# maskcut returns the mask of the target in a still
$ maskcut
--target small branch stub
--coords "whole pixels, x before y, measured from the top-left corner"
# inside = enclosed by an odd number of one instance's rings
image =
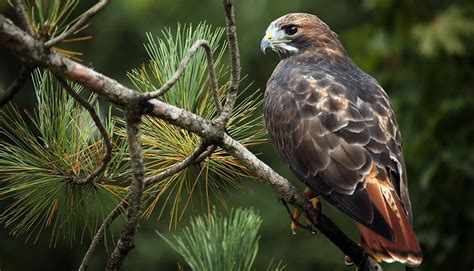
[[[0,108],[11,100],[19,91],[25,83],[32,69],[31,67],[25,64],[23,64],[15,80],[14,81],[4,92],[0,93]]]

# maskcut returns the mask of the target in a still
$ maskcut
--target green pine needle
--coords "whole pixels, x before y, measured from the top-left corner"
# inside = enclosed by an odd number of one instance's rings
[[[193,195],[197,195],[210,213],[211,199],[216,199],[225,205],[224,191],[234,188],[243,189],[242,179],[249,177],[245,167],[237,160],[218,147],[213,155],[198,165],[194,165],[155,185],[146,191],[146,206],[143,215],[149,218],[157,205],[161,207],[158,218],[162,216],[167,206],[169,207],[170,226],[177,225],[182,218],[186,209],[193,204]],[[225,28],[214,28],[202,23],[196,27],[179,25],[175,34],[166,29],[158,39],[148,34],[148,42],[145,46],[150,58],[148,65],[130,72],[129,77],[140,91],[150,91],[158,88],[173,75],[186,51],[199,39],[205,39],[209,41],[214,54],[218,80],[220,85],[219,94],[223,101],[229,83],[228,67],[222,64],[222,59],[226,50],[226,43],[221,42]],[[151,176],[181,161],[193,151],[201,142],[200,137],[163,121],[152,117],[143,117],[142,140],[144,149],[146,176]],[[180,79],[161,99],[166,102],[196,113],[208,119],[214,119],[217,115],[216,109],[212,96],[204,51],[200,50],[193,58]],[[246,93],[236,105],[229,122],[228,133],[247,147],[263,143],[265,141],[262,115],[254,113],[261,107],[262,99],[257,90],[251,89],[250,85],[240,93]]]
[[[54,245],[62,234],[71,241],[94,235],[97,228],[110,211],[123,197],[126,192],[118,183],[126,177],[128,166],[125,141],[121,138],[113,139],[114,151],[112,160],[100,184],[82,186],[74,184],[74,179],[82,179],[100,165],[103,153],[103,141],[87,111],[80,107],[53,79],[51,73],[35,70],[33,80],[38,103],[35,112],[21,112],[13,106],[0,112],[0,132],[6,140],[0,140],[0,199],[8,205],[4,210],[0,210],[0,223],[7,228],[12,236],[27,235],[26,239],[38,239],[43,231],[48,230],[52,236],[50,245]],[[106,120],[107,128],[112,137],[115,129],[109,110]],[[78,86],[74,85],[75,91],[81,91]]]
[[[80,0],[49,1],[39,0],[26,0],[24,2],[34,28],[37,32],[50,37],[56,36],[67,30],[68,27],[78,19],[70,20],[69,19],[72,13],[76,8]]]
[[[231,210],[229,217],[219,214],[214,210],[210,216],[199,216],[191,220],[190,226],[185,227],[181,236],[175,236],[173,241],[166,238],[161,233],[157,232],[169,245],[183,257],[192,270],[203,270],[214,271],[227,270],[231,271],[236,270],[251,270],[253,264],[258,251],[258,231],[262,221],[260,217],[252,208],[248,209],[239,208],[235,210]],[[279,263],[277,270],[282,270]]]

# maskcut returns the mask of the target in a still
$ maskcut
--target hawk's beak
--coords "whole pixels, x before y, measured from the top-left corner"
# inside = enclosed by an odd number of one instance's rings
[[[264,54],[266,53],[266,49],[272,46],[272,42],[271,40],[272,36],[271,34],[267,32],[264,38],[262,39],[261,44],[261,49]]]

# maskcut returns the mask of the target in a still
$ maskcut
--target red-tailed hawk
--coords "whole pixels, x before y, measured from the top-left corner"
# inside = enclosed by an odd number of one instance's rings
[[[350,59],[337,36],[328,26],[314,15],[299,13],[292,13],[279,18],[270,24],[260,47],[265,52],[269,47],[278,54],[281,60],[268,81],[265,93],[264,110],[266,125],[276,151],[297,177],[315,193],[321,196],[356,221],[362,234],[362,241],[374,258],[388,262],[398,261],[409,266],[418,266],[422,260],[422,254],[412,226],[412,211],[408,192],[406,171],[402,151],[401,137],[392,107],[386,93],[374,78],[364,72]]]

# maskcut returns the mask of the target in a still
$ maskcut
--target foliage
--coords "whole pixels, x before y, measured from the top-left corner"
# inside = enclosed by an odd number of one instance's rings
[[[431,22],[418,25],[413,28],[414,37],[418,40],[420,51],[427,56],[432,56],[440,52],[444,51],[449,54],[463,55],[466,50],[463,39],[474,36],[474,20],[466,12],[455,6],[451,6],[451,7],[442,12]]]
[[[192,270],[207,270],[211,271],[226,270],[232,271],[237,270],[251,270],[254,261],[258,251],[258,230],[262,222],[261,218],[252,208],[248,209],[239,208],[231,211],[229,217],[219,214],[214,210],[209,217],[199,216],[191,220],[190,226],[185,227],[181,237],[174,235],[174,241],[167,240],[162,234],[158,233],[169,245],[183,257]]]
[[[245,168],[234,158],[219,148],[209,158],[199,164],[189,167],[152,187],[147,190],[148,202],[144,215],[149,217],[157,204],[161,200],[160,217],[171,200],[170,216],[171,224],[177,225],[195,194],[204,199],[206,203],[206,207],[210,213],[210,200],[213,195],[224,205],[225,201],[222,191],[234,188],[243,188],[242,183],[243,178],[248,177]],[[226,44],[221,42],[224,28],[213,29],[208,25],[202,23],[195,27],[190,26],[178,27],[175,35],[169,29],[162,32],[162,37],[155,40],[152,35],[148,33],[148,42],[145,46],[150,59],[148,66],[130,71],[129,76],[138,89],[142,91],[150,91],[160,86],[174,74],[183,56],[195,41],[199,39],[204,39],[208,40],[214,53],[218,79],[220,83],[219,93],[222,98],[227,90],[228,79],[226,75],[227,67],[221,63],[226,49]],[[144,116],[142,128],[143,135],[142,140],[144,149],[146,176],[151,176],[181,161],[195,149],[201,142],[200,137],[156,118]],[[215,105],[210,91],[208,71],[204,51],[199,51],[192,59],[183,76],[161,99],[166,102],[196,113],[208,119],[216,118],[217,114]],[[236,106],[231,116],[227,129],[228,133],[247,147],[263,143],[263,122],[261,116],[255,116],[255,110],[261,106],[262,98],[255,92],[250,93],[250,86],[240,94],[245,96]]]
[[[125,141],[119,138],[114,141],[115,151],[112,161],[100,183],[83,186],[75,184],[75,180],[84,178],[99,166],[103,153],[103,141],[98,134],[95,126],[87,111],[75,102],[54,80],[49,72],[35,70],[33,80],[38,104],[35,112],[21,112],[13,106],[0,112],[0,131],[7,139],[1,140],[0,151],[0,199],[9,204],[1,213],[0,221],[5,227],[10,228],[10,234],[15,236],[27,234],[27,240],[31,238],[37,239],[45,229],[50,229],[52,237],[50,245],[55,245],[60,235],[75,240],[77,233],[81,234],[80,239],[94,235],[97,228],[114,205],[120,201],[123,188],[116,185],[128,172],[128,164],[123,162]],[[115,128],[109,111],[105,117],[109,133],[113,135]],[[80,93],[81,88],[75,84],[74,89]]]

